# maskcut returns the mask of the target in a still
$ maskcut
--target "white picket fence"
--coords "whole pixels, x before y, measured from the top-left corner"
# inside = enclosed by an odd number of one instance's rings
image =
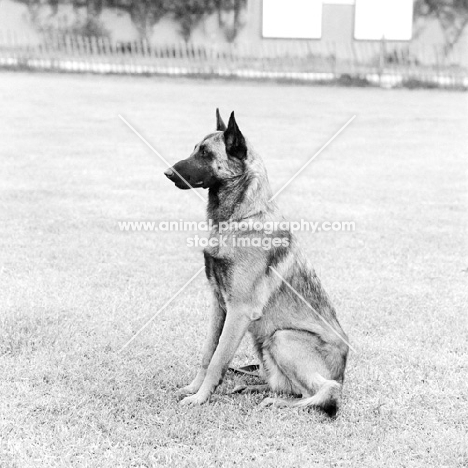
[[[262,79],[312,81],[352,80],[356,78],[384,86],[397,86],[412,80],[437,86],[468,88],[468,56],[460,45],[446,54],[442,46],[426,46],[410,43],[389,43],[379,42],[325,43],[318,41],[265,42],[257,44],[198,44],[188,43],[166,44],[150,44],[145,41],[117,43],[105,38],[74,36],[55,33],[44,34],[37,38],[22,37],[7,31],[0,31],[0,67],[7,68],[70,72],[125,74],[197,75]]]

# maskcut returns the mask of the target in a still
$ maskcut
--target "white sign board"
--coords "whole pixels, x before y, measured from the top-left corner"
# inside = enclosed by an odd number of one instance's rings
[[[380,40],[384,38],[388,40],[411,40],[412,36],[413,10],[413,0],[356,0],[355,11],[355,21],[354,38],[360,40]]]
[[[322,27],[322,0],[263,0],[262,32],[264,38],[318,39],[321,37]]]

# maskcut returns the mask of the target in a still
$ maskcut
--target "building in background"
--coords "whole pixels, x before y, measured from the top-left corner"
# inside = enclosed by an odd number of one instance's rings
[[[151,43],[176,43],[188,38],[191,42],[203,44],[223,43],[229,41],[251,45],[270,44],[287,47],[292,40],[344,45],[359,41],[376,41],[384,38],[388,41],[403,42],[411,41],[426,44],[442,44],[446,39],[439,23],[435,18],[413,21],[413,0],[287,0],[247,0],[239,3],[244,5],[240,15],[215,13],[203,16],[193,27],[188,37],[182,33],[180,25],[169,15],[159,18],[149,27],[142,29],[125,7],[119,8],[119,1],[124,5],[130,4],[127,0],[112,0],[113,7],[104,7],[96,17],[114,42],[132,41],[144,38]],[[89,12],[85,7],[73,8],[70,3],[66,4],[59,3],[55,10],[56,2],[44,3],[44,7],[35,11],[34,22],[25,3],[11,0],[0,0],[0,33],[8,30],[10,34],[34,36],[39,26],[60,29],[75,24],[77,17],[85,17]],[[467,46],[468,34],[466,30],[457,41]],[[233,34],[233,20],[236,28]]]
[[[0,64],[12,68],[110,73],[191,75],[331,82],[362,85],[397,86],[444,86],[468,89],[468,4],[455,0],[402,0],[260,0],[95,0],[0,0]]]
[[[413,0],[289,0],[285,9],[285,2],[278,0],[265,0],[261,1],[251,0],[248,4],[248,21],[239,39],[251,42],[270,42],[275,41],[283,44],[292,39],[305,39],[331,43],[351,43],[355,41],[375,41],[383,38],[389,41],[418,41],[429,44],[443,44],[444,38],[440,25],[434,20],[426,21],[424,25],[416,24],[413,17]]]

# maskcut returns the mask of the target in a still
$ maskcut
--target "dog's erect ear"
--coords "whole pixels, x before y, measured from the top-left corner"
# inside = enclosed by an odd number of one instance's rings
[[[235,120],[234,112],[232,112],[229,121],[227,129],[224,132],[224,137],[227,154],[242,160],[246,158],[247,154],[247,150],[245,138],[240,131],[237,124]]]
[[[224,131],[226,130],[226,126],[220,115],[219,109],[217,107],[216,112],[216,130],[219,131]]]

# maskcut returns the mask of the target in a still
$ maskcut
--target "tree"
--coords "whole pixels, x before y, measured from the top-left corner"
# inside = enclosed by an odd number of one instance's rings
[[[86,11],[86,17],[77,18],[73,25],[64,25],[60,30],[90,36],[96,36],[109,35],[103,27],[99,19],[100,14],[106,6],[127,12],[138,30],[141,39],[147,39],[156,23],[162,18],[170,15],[179,25],[181,34],[186,43],[190,40],[193,30],[205,17],[218,11],[219,25],[223,30],[228,41],[233,41],[243,25],[240,19],[242,10],[245,6],[247,0],[17,0],[27,5],[33,19],[41,30],[53,29],[52,23],[45,24],[38,24],[39,13],[43,7],[52,9],[51,18],[56,15],[61,5],[71,4],[75,10]],[[226,21],[225,16],[231,17],[231,21]]]
[[[468,23],[468,0],[416,0],[414,4],[414,16],[415,20],[419,18],[433,18],[437,19],[441,27],[445,41],[444,52],[448,54],[461,37]]]
[[[128,13],[132,21],[135,25],[139,33],[140,38],[147,40],[155,24],[168,13],[168,8],[169,0],[100,0],[105,2],[105,6],[110,7],[124,11]]]
[[[169,2],[169,11],[180,26],[180,32],[185,41],[188,42],[191,36],[193,30],[201,21],[204,17],[214,12],[215,6],[215,0],[174,0]]]
[[[39,31],[52,33],[57,32],[68,34],[74,34],[91,37],[108,37],[109,33],[100,21],[99,16],[104,6],[104,0],[17,0],[21,3],[24,3],[28,8],[31,19]],[[58,16],[59,8],[62,5],[72,5],[74,10],[83,9],[86,15],[76,15],[72,22]]]
[[[130,9],[130,15],[139,32],[140,38],[147,40],[154,26],[167,12],[166,0],[133,0]]]
[[[247,4],[246,0],[215,0],[215,5],[218,12],[218,19],[219,25],[223,31],[227,41],[233,43],[244,24],[241,20],[241,13]],[[225,20],[227,15],[230,20]]]

